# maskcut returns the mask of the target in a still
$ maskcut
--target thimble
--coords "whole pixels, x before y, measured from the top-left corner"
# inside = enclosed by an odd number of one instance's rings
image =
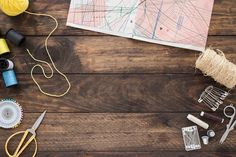
[[[12,28],[8,30],[6,34],[6,39],[13,43],[14,45],[19,46],[25,41],[25,37],[24,36],[13,29]]]
[[[216,135],[214,131],[212,130],[208,130],[207,132],[207,136],[211,138],[215,136]]]
[[[201,138],[203,142],[204,145],[207,145],[209,142],[209,137],[207,136],[202,136]]]

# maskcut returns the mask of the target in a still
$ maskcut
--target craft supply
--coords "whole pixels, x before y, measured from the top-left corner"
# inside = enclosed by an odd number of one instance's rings
[[[0,58],[0,71],[6,70],[13,69],[14,65],[12,61],[8,59],[4,58]]]
[[[0,0],[0,8],[6,15],[11,16],[16,16],[24,12],[28,8],[29,4],[29,0]]]
[[[68,26],[105,33],[134,39],[154,43],[178,47],[201,51],[205,49],[208,33],[214,0],[203,0],[127,0],[71,0],[67,23]]]
[[[207,132],[207,136],[211,138],[212,138],[216,135],[214,131],[212,130],[208,130]]]
[[[8,60],[4,58],[0,58],[0,70],[3,71],[1,70],[6,70],[8,66]]]
[[[225,141],[227,137],[230,132],[230,131],[234,130],[234,128],[236,124],[235,116],[236,112],[235,107],[234,108],[233,104],[231,104],[225,107],[223,113],[224,111],[224,115],[228,118],[230,118],[230,120],[228,124],[226,126],[226,130],[220,140],[220,144],[221,144]],[[233,110],[232,114],[228,114],[226,110],[229,109]]]
[[[17,32],[13,29],[12,28],[8,30],[6,34],[6,39],[13,43],[14,45],[19,46],[25,41],[25,37],[21,34]]]
[[[194,150],[201,149],[201,144],[198,131],[197,126],[189,126],[191,127],[186,127],[182,128],[182,132],[185,148],[186,151],[190,151]]]
[[[4,99],[0,101],[0,127],[7,129],[14,128],[18,126],[20,124],[23,117],[23,113],[22,108],[15,100],[11,99]]]
[[[188,114],[187,119],[200,126],[205,129],[208,129],[209,128],[209,124],[208,124],[205,122],[190,114]]]
[[[206,76],[210,76],[217,82],[231,89],[232,88],[236,85],[236,65],[231,62],[228,60],[226,58],[223,52],[219,50],[215,50],[208,48],[200,55],[196,62],[196,68],[200,69]]]
[[[25,10],[27,9],[29,5],[29,1],[27,0],[0,0],[0,7],[2,11],[6,14],[10,16],[16,16],[24,12],[30,15],[37,16],[46,17],[50,18],[55,22],[55,26],[52,30],[48,35],[45,40],[44,44],[46,52],[52,65],[52,68],[51,65],[49,63],[43,60],[37,59],[32,55],[29,49],[26,49],[27,52],[33,60],[39,63],[41,63],[33,66],[31,70],[31,77],[37,86],[41,93],[42,93],[48,96],[55,97],[61,97],[67,94],[69,91],[71,87],[71,86],[70,82],[65,74],[64,74],[59,70],[57,68],[50,54],[48,47],[48,41],[52,34],[57,30],[58,26],[58,22],[56,18],[51,15],[47,14],[33,13]],[[40,68],[42,71],[43,76],[47,79],[51,79],[54,75],[54,71],[53,69],[54,67],[55,71],[65,79],[68,85],[68,86],[64,92],[60,94],[52,94],[47,92],[41,88],[41,87],[34,77],[33,73],[35,68]],[[49,68],[51,72],[51,74],[47,75],[42,65],[40,64],[46,64]],[[16,33],[18,34],[20,33],[14,32],[13,35],[15,39]],[[15,42],[16,44],[19,42]]]
[[[204,117],[217,122],[223,123],[224,122],[224,118],[219,117],[209,113],[207,113],[203,111],[200,113],[201,118],[202,117]]]
[[[46,111],[44,111],[38,118],[32,127],[33,128],[28,129],[24,131],[20,131],[15,133],[8,138],[5,144],[5,148],[6,154],[10,157],[19,157],[23,152],[29,145],[30,143],[34,141],[35,145],[35,150],[33,155],[31,156],[34,157],[35,157],[37,153],[37,146],[36,135],[36,131],[40,125],[43,120],[44,117],[46,113]],[[20,135],[18,134],[23,134],[23,135],[13,155],[9,153],[8,145],[9,141],[14,137]],[[27,140],[28,133],[29,134],[31,134],[30,138]],[[23,144],[24,142],[24,146]]]
[[[5,39],[0,38],[0,55],[2,55],[10,52],[9,48]]]
[[[219,107],[222,103],[223,105],[223,101],[229,94],[229,93],[216,87],[212,86],[208,86],[202,93],[200,96],[200,98],[198,100],[199,103],[203,103],[202,102],[205,104],[214,111],[216,111]]]
[[[4,71],[3,70],[2,75],[3,79],[6,87],[10,87],[14,86],[18,84],[18,81],[17,81],[15,73],[13,69],[8,70]]]
[[[201,138],[203,142],[204,145],[208,145],[209,141],[209,137],[207,136],[202,136]]]

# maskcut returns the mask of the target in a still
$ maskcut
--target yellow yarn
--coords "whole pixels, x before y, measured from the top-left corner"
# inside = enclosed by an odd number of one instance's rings
[[[38,64],[34,65],[32,69],[31,70],[31,77],[37,86],[41,93],[42,93],[48,96],[55,97],[61,97],[67,94],[69,91],[71,87],[70,81],[68,80],[67,76],[57,69],[56,65],[55,65],[53,60],[48,49],[48,41],[51,36],[55,31],[58,27],[58,22],[56,18],[51,15],[47,14],[33,13],[25,10],[28,8],[29,4],[29,0],[0,0],[0,9],[6,14],[10,16],[16,16],[24,12],[25,13],[35,16],[40,16],[47,17],[53,19],[55,23],[55,27],[53,29],[48,35],[44,43],[45,48],[48,56],[52,64],[52,68],[48,62],[38,59],[35,58],[27,48],[26,50],[31,58],[37,62],[44,64],[45,64],[50,68],[51,72],[50,76],[46,74],[44,69],[42,65]],[[46,79],[50,79],[53,77],[54,73],[53,67],[54,68],[56,72],[60,74],[66,81],[68,85],[68,86],[64,92],[59,94],[52,94],[45,91],[44,91],[34,77],[33,73],[35,68],[37,68],[37,67],[41,69],[43,74]]]
[[[7,15],[12,16],[16,16],[22,13],[27,10],[27,9],[29,5],[29,0],[0,0],[0,9]]]

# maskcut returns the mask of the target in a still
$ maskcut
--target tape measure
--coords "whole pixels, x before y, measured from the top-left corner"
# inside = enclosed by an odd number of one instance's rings
[[[17,127],[20,124],[23,117],[23,112],[22,108],[15,100],[11,99],[4,99],[0,101],[0,127],[3,128],[8,129]]]

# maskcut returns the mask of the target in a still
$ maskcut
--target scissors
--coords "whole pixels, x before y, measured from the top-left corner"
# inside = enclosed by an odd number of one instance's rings
[[[44,111],[38,118],[32,127],[33,128],[28,129],[25,131],[20,131],[10,136],[7,140],[5,144],[5,148],[6,154],[10,157],[19,157],[22,153],[33,140],[35,144],[35,151],[32,157],[36,157],[35,156],[37,152],[37,146],[36,135],[36,131],[41,123],[45,115],[46,111]],[[9,141],[15,136],[20,134],[24,134],[23,135],[20,142],[15,151],[13,155],[9,153],[8,146]],[[27,136],[29,133],[32,134],[28,141],[26,141]],[[24,141],[25,143],[23,146]]]
[[[236,120],[234,120],[235,118],[236,111],[234,106],[232,105],[234,104],[231,104],[227,106],[224,108],[224,115],[228,118],[230,118],[230,120],[228,124],[226,126],[226,130],[220,140],[220,144],[222,144],[226,139],[229,133],[229,132],[233,130],[235,125],[236,125]],[[227,109],[232,109],[233,111],[234,112],[230,115],[227,113],[226,112]]]

